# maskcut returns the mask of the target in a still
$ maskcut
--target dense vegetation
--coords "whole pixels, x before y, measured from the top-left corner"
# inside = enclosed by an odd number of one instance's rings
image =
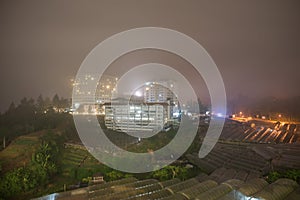
[[[41,138],[40,146],[37,150],[32,156],[32,160],[29,165],[17,168],[5,173],[1,179],[0,186],[0,196],[6,198],[18,195],[18,194],[27,192],[42,185],[42,186],[46,184],[50,181],[52,177],[56,175],[59,171],[60,154],[59,154],[62,143],[61,137],[54,134],[49,133]]]
[[[279,179],[282,178],[286,178],[291,179],[299,183],[300,185],[300,169],[288,169],[290,170],[277,171],[273,171],[269,173],[266,177],[266,180],[270,183],[274,182]]]

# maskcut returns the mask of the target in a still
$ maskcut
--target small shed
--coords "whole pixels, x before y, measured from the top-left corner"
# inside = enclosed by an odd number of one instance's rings
[[[104,181],[102,173],[98,172],[98,173],[93,174],[92,178],[90,182],[94,184],[101,183],[105,182]]]

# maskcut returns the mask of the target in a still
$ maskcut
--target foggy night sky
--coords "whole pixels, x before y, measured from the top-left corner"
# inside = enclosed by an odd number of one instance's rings
[[[254,0],[250,1],[240,0],[232,0],[218,1],[212,0],[202,1],[148,0],[92,1],[80,0],[22,1],[0,0],[0,89],[1,93],[0,104],[0,112],[6,110],[11,102],[18,103],[23,96],[36,98],[40,94],[51,97],[56,93],[65,97],[70,97],[72,89],[70,79],[74,77],[84,58],[96,45],[113,34],[133,28],[148,26],[164,27],[179,31],[197,40],[209,53],[217,65],[223,77],[228,98],[233,98],[240,94],[259,98],[267,96],[274,96],[279,98],[300,95],[300,1],[296,0]],[[122,64],[138,63],[147,59],[147,54],[137,56],[128,56]]]

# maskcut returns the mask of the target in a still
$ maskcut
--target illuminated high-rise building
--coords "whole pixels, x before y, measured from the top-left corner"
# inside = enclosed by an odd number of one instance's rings
[[[149,82],[143,87],[144,101],[148,103],[158,103],[172,101],[176,99],[176,97],[172,90],[174,89],[174,84],[170,82],[165,82]]]
[[[95,77],[91,74],[86,74],[82,77],[77,77],[76,80],[73,80],[73,109],[78,112],[89,113],[99,113],[99,105],[111,101],[111,99],[113,92],[116,92],[116,87],[118,78],[113,76],[103,75],[98,82]]]

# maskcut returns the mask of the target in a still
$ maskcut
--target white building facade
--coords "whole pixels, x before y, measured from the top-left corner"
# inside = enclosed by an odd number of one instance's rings
[[[166,124],[168,114],[167,113],[167,108],[166,104],[152,104],[148,103],[144,104],[124,104],[121,103],[117,104],[105,104],[105,124],[107,128],[124,132],[147,131],[159,131],[163,129],[165,122]]]

